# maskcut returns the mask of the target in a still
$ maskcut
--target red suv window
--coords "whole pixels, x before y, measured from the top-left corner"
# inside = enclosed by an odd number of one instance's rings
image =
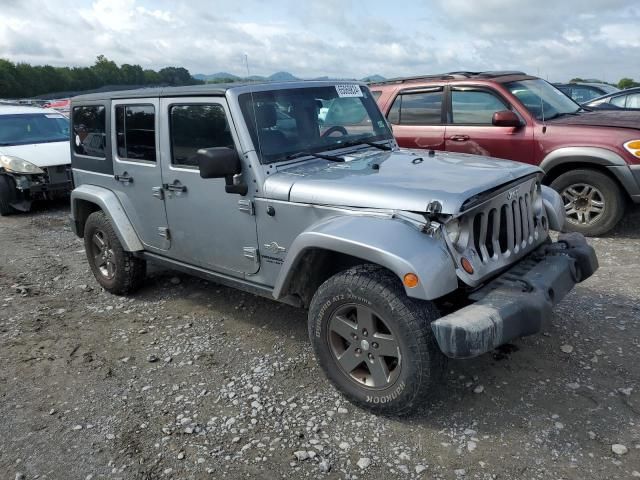
[[[389,112],[388,119],[392,124],[411,125],[434,125],[441,124],[443,92],[441,88],[437,90],[414,92],[405,92],[397,96]]]

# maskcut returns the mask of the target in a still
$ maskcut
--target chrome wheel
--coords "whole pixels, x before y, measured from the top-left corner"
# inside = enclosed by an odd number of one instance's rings
[[[595,223],[602,217],[605,207],[605,202],[603,194],[598,189],[591,185],[582,183],[573,184],[565,188],[561,193],[564,204],[568,222],[581,225],[590,225]]]
[[[96,230],[92,237],[92,258],[97,269],[103,277],[110,280],[114,278],[116,272],[115,255],[108,238],[102,230]]]
[[[373,389],[383,389],[394,383],[401,371],[401,360],[400,349],[395,336],[380,316],[372,309],[362,305],[348,304],[340,307],[332,315],[329,322],[328,335],[329,345],[333,356],[343,373],[360,384]]]

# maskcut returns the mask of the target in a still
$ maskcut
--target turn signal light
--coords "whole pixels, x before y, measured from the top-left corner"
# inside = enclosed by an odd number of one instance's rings
[[[631,140],[633,141],[626,142],[624,145],[625,149],[630,152],[630,153],[636,157],[640,157],[640,140]]]
[[[407,273],[403,278],[403,282],[406,287],[409,288],[414,288],[419,284],[419,280],[417,276],[413,273]]]
[[[462,267],[466,273],[470,274],[470,275],[474,273],[474,271],[473,267],[471,263],[467,258],[463,257],[461,260],[461,263]]]

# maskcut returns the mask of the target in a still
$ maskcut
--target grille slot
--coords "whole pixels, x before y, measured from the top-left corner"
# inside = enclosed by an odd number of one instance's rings
[[[485,263],[515,254],[527,249],[535,243],[537,237],[536,230],[537,224],[533,208],[533,200],[529,191],[512,200],[508,200],[501,206],[495,206],[489,209],[475,214],[473,220],[473,245],[482,262]]]

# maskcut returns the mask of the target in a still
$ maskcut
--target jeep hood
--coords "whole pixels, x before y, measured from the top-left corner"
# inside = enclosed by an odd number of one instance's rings
[[[391,152],[369,152],[347,155],[345,163],[336,163],[323,160],[309,160],[295,166],[283,167],[276,173],[269,176],[265,183],[265,194],[267,198],[301,203],[424,212],[432,201],[438,201],[442,206],[442,213],[453,214],[460,212],[465,201],[484,192],[512,182],[520,178],[541,172],[538,168],[530,165],[488,157],[455,153],[437,152],[432,157],[425,151],[402,150]]]
[[[640,112],[632,111],[608,110],[595,110],[593,111],[580,113],[576,115],[569,115],[547,120],[547,124],[562,125],[578,125],[602,127],[612,127],[640,129]]]
[[[21,145],[7,146],[0,146],[0,154],[8,155],[18,157],[35,165],[41,168],[62,165],[66,165],[71,163],[70,154],[70,145],[68,140],[66,141],[51,142]]]

